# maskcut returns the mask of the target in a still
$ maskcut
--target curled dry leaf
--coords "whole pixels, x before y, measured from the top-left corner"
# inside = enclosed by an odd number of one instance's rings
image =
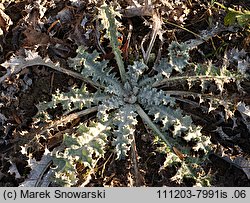
[[[3,33],[4,35],[8,30],[10,25],[12,25],[12,22],[9,16],[5,14],[5,13],[0,7],[0,37]]]

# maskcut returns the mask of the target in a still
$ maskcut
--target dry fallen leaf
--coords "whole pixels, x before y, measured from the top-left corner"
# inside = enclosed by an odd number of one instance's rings
[[[26,36],[26,40],[25,38],[23,45],[27,47],[32,47],[36,45],[47,45],[50,41],[50,40],[49,36],[45,33],[40,32],[32,28],[28,28],[22,33]]]
[[[3,10],[1,8],[0,11],[0,35],[4,34],[8,31],[9,27],[9,26],[13,24],[9,16],[5,14]]]
[[[173,147],[173,150],[178,157],[182,160],[186,158],[185,157],[176,147]]]

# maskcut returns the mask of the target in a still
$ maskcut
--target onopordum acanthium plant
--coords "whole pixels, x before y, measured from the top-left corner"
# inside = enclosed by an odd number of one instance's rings
[[[77,164],[80,163],[91,170],[96,167],[98,161],[103,158],[106,152],[112,150],[107,146],[110,139],[117,159],[123,159],[129,156],[129,152],[134,143],[136,127],[141,118],[144,124],[149,128],[156,138],[155,142],[160,142],[159,151],[165,154],[166,159],[162,169],[180,162],[176,175],[171,179],[181,183],[185,177],[195,179],[196,185],[209,185],[208,179],[201,163],[205,161],[210,148],[210,139],[201,133],[201,127],[197,126],[192,122],[192,118],[181,110],[177,101],[181,99],[180,96],[197,96],[201,100],[209,100],[210,105],[208,112],[220,105],[227,107],[226,111],[230,114],[230,104],[222,96],[225,83],[242,79],[245,75],[239,73],[235,74],[227,71],[226,67],[217,68],[211,64],[203,65],[189,64],[189,47],[184,43],[172,42],[169,46],[168,58],[162,58],[154,69],[155,74],[151,77],[147,73],[150,68],[142,61],[136,61],[125,67],[122,58],[118,38],[119,34],[117,30],[119,24],[116,18],[119,14],[110,6],[102,5],[99,16],[106,31],[106,36],[110,42],[119,71],[111,67],[108,60],[100,60],[100,54],[96,51],[90,53],[83,47],[78,48],[76,57],[69,60],[69,65],[81,74],[85,81],[96,87],[97,91],[90,91],[85,83],[79,88],[73,87],[68,93],[58,92],[52,96],[52,101],[38,104],[38,117],[42,121],[47,121],[51,119],[46,109],[56,107],[59,103],[67,113],[78,110],[84,111],[86,116],[89,112],[96,112],[96,117],[90,121],[83,122],[78,125],[74,133],[64,133],[63,140],[60,150],[53,152],[53,161],[56,168],[55,177],[59,184],[70,186],[77,184]],[[170,83],[187,81],[190,88],[200,81],[202,93],[195,93],[187,91],[173,91],[163,90],[162,87]],[[203,93],[211,82],[215,84],[220,93],[216,96]],[[192,74],[184,75],[188,66],[195,69]],[[43,61],[43,65],[53,66],[53,62]],[[195,156],[193,152],[201,155]],[[176,72],[181,73],[176,76]]]

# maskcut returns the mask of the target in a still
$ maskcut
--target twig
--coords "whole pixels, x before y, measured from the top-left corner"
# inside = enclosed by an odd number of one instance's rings
[[[50,86],[50,90],[49,93],[52,94],[53,87],[54,79],[54,71],[51,76]]]
[[[162,23],[160,16],[155,12],[152,17],[153,23],[153,25],[151,35],[151,39],[148,47],[146,53],[145,53],[143,45],[145,41],[146,38],[148,38],[148,35],[145,36],[147,37],[143,39],[141,43],[141,47],[142,51],[145,64],[147,64],[149,59],[150,55],[151,52],[157,36],[158,35],[162,34],[160,32],[162,31],[160,31]]]
[[[188,29],[184,27],[177,24],[171,22],[167,20],[163,21],[168,24],[179,28],[190,33],[199,38],[203,40],[203,37]]]

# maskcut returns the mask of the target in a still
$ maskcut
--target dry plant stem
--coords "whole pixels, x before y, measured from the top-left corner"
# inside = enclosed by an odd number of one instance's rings
[[[168,21],[166,20],[165,19],[164,23],[177,27],[192,34],[197,37],[199,38],[197,39],[193,39],[186,43],[187,44],[189,45],[190,49],[194,48],[208,40],[222,31],[229,29],[225,27],[218,27],[215,32],[214,30],[211,34],[205,36],[205,37],[198,34],[184,27]],[[128,9],[120,10],[121,11],[119,12],[123,14],[123,17],[125,17],[129,18],[138,16],[142,17],[144,16],[148,16],[152,17],[154,15],[155,11],[151,4],[148,6],[135,6],[127,8]]]
[[[174,23],[170,22],[166,20],[164,22],[168,24],[179,28],[190,33],[199,38],[203,40],[204,40],[203,37],[188,29],[184,27]]]
[[[141,44],[141,48],[143,57],[145,64],[147,64],[146,61],[146,52],[145,52],[143,44],[145,43],[145,42],[149,37],[150,33],[149,33],[145,35],[142,40]]]
[[[111,153],[110,155],[106,160],[102,166],[101,177],[104,178],[104,174],[106,167],[107,164],[111,158],[114,154],[115,153]]]
[[[160,33],[161,25],[161,21],[160,16],[156,13],[154,13],[152,18],[153,20],[153,25],[152,30],[151,39],[148,47],[146,53],[145,52],[144,47],[143,45],[146,39],[147,37],[148,39],[148,35],[146,35],[146,38],[145,36],[141,43],[141,47],[142,51],[145,64],[147,64],[150,56],[150,54],[154,45],[157,35]]]
[[[136,146],[135,137],[133,133],[132,138],[133,136],[133,140],[131,144],[131,153],[133,165],[134,170],[135,180],[136,187],[138,187],[142,186],[142,180],[141,175],[138,168],[138,156]]]
[[[51,76],[50,87],[50,91],[49,92],[51,96],[52,93],[53,87],[54,77],[54,73],[55,75],[54,71]]]

